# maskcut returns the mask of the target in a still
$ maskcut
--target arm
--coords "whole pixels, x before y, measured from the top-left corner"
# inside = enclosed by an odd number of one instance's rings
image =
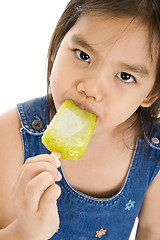
[[[136,236],[136,240],[159,240],[160,238],[160,170],[159,172],[146,192],[142,206],[139,216],[139,223]]]
[[[57,199],[61,193],[59,186],[54,183],[62,178],[58,173],[57,167],[59,167],[53,157],[49,155],[41,155],[28,159],[24,165],[23,162],[23,150],[21,138],[19,130],[21,126],[17,114],[16,109],[14,109],[0,116],[0,197],[0,240],[9,240],[7,239],[17,240],[21,239],[28,240],[45,240],[55,233],[58,227],[59,219],[57,208]]]
[[[0,116],[0,228],[4,228],[5,227],[11,222],[15,220],[16,215],[13,204],[11,193],[11,187],[17,176],[20,169],[23,164],[23,149],[20,132],[20,127],[21,127],[19,119],[17,113],[16,109],[13,109],[1,115]]]

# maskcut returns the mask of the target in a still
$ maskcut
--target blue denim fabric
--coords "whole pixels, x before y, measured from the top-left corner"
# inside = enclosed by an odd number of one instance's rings
[[[92,240],[100,238],[106,240],[128,240],[136,218],[140,210],[144,195],[147,189],[157,174],[160,168],[160,143],[156,143],[153,141],[153,137],[160,139],[160,133],[156,134],[156,123],[150,139],[147,139],[147,143],[144,148],[140,147],[144,142],[144,138],[138,138],[136,148],[126,179],[120,192],[111,198],[99,199],[87,196],[73,189],[67,182],[67,181],[63,175],[62,169],[59,170],[62,174],[62,180],[58,183],[61,188],[62,193],[57,203],[60,217],[60,227],[59,229],[50,240]],[[41,142],[41,138],[48,124],[46,114],[46,97],[42,97],[34,100],[32,103],[30,101],[17,105],[18,113],[22,124],[21,133],[24,149],[24,161],[28,158],[40,154],[49,153],[48,151]],[[37,131],[32,128],[32,123],[37,116],[44,124],[44,129]],[[151,160],[147,159],[147,155],[150,156]]]

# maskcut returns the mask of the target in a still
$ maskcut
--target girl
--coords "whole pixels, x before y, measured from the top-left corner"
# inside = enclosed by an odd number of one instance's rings
[[[44,240],[49,239],[93,239],[128,240],[137,215],[139,218],[139,222],[136,240],[153,240],[160,239],[160,143],[159,120],[160,92],[160,42],[160,0],[71,0],[67,6],[58,23],[51,40],[48,55],[48,93],[45,97],[17,105],[17,110],[13,109],[1,116],[0,123],[1,142],[0,155],[0,189],[1,194],[0,203],[0,239]],[[70,99],[81,107],[95,113],[97,117],[95,130],[85,153],[79,161],[74,162],[61,159],[61,165],[59,160],[54,159],[41,143],[41,137],[47,125],[57,110],[66,99]]]

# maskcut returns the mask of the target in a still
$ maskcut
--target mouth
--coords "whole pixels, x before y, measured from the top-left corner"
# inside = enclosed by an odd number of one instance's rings
[[[95,113],[91,107],[86,103],[77,101],[78,100],[69,99],[72,101],[78,106],[82,109],[86,110],[95,114]]]

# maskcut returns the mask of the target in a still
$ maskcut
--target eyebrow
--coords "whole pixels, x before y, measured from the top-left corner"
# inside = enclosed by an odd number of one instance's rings
[[[95,53],[96,53],[95,49],[93,49],[93,48],[89,43],[88,44],[86,40],[84,40],[80,34],[74,34],[76,35],[72,35],[71,40],[72,42],[79,45],[83,47],[89,51]]]
[[[142,77],[144,78],[148,76],[149,74],[149,72],[147,68],[143,65],[136,64],[132,65],[124,63],[125,62],[120,62],[118,65],[118,66],[127,70],[128,71],[130,71],[136,73]],[[89,51],[94,53],[95,54],[96,54],[96,50],[88,43],[87,42],[80,34],[74,34],[73,36],[72,34],[71,41],[74,43],[83,47]]]
[[[144,65],[131,65],[121,62],[119,65],[119,67],[123,68],[129,71],[139,74],[140,76],[145,78],[146,77],[149,75],[149,71],[147,69]]]

